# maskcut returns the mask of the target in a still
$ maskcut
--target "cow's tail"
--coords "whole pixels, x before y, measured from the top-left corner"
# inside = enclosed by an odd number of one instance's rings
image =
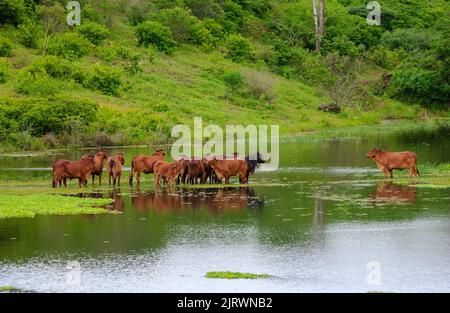
[[[131,162],[131,171],[129,181],[129,182],[130,187],[133,183],[133,178],[135,170],[134,165],[134,158]]]
[[[420,177],[420,173],[418,168],[416,165],[416,172],[418,176],[419,177]]]

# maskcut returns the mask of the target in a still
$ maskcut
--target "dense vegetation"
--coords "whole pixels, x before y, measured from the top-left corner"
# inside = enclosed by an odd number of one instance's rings
[[[325,24],[321,50],[315,53],[315,36],[311,0],[157,0],[153,1],[97,0],[81,0],[81,26],[68,26],[66,22],[66,0],[0,0],[0,139],[2,150],[22,150],[77,146],[140,144],[167,140],[172,126],[178,123],[192,123],[192,116],[202,116],[205,123],[248,123],[280,124],[283,134],[350,125],[373,124],[383,119],[419,117],[422,113],[448,116],[450,88],[450,4],[444,0],[380,0],[382,12],[381,26],[368,25],[366,3],[361,0],[325,0]],[[333,103],[341,107],[341,114],[318,111],[317,106],[323,103]]]

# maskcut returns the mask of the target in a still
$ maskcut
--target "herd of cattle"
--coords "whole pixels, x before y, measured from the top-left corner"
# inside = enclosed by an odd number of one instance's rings
[[[260,153],[253,157],[239,158],[236,153],[232,158],[218,159],[214,157],[198,159],[194,158],[187,159],[183,158],[172,162],[164,162],[165,154],[161,148],[149,156],[141,155],[134,157],[131,162],[131,173],[128,184],[133,185],[133,178],[136,174],[136,181],[139,186],[142,173],[147,174],[153,173],[155,177],[155,185],[159,186],[161,182],[166,183],[170,186],[175,184],[220,183],[224,182],[228,184],[231,177],[235,176],[239,177],[239,181],[244,184],[248,183],[249,176],[254,173],[258,165],[265,162]],[[105,160],[109,185],[120,185],[122,170],[125,160],[123,153],[108,156],[104,149],[100,149],[95,155],[83,155],[81,159],[76,161],[62,160],[55,161],[53,165],[53,172],[52,187],[67,186],[67,179],[78,179],[80,187],[86,187],[89,176],[92,176],[92,185],[94,185],[95,176],[98,176],[100,186]],[[412,152],[391,152],[383,151],[377,148],[373,148],[368,152],[367,157],[374,159],[378,167],[385,177],[393,177],[392,172],[396,169],[409,169],[410,176],[418,176],[419,172],[417,168],[417,155]]]
[[[236,153],[232,158],[217,159],[217,157],[197,159],[193,157],[189,159],[182,158],[171,162],[164,161],[165,155],[165,151],[161,149],[156,151],[151,156],[140,155],[133,158],[131,162],[131,174],[129,180],[131,186],[133,183],[133,177],[136,176],[137,185],[140,185],[141,173],[148,174],[153,173],[155,176],[155,185],[158,186],[162,183],[166,183],[170,186],[175,184],[220,183],[224,182],[228,184],[231,177],[235,176],[239,177],[239,181],[244,184],[248,183],[249,176],[255,172],[256,167],[260,164],[265,162],[260,153],[253,157],[239,158]],[[122,173],[122,168],[125,162],[125,158],[123,153],[119,153],[109,157],[104,149],[100,149],[95,155],[83,155],[80,160],[73,161],[65,160],[58,160],[53,163],[53,170],[52,187],[63,186],[67,187],[67,179],[78,179],[80,187],[86,187],[89,176],[92,176],[92,185],[94,185],[95,177],[98,176],[100,187],[105,161],[109,185],[120,185],[120,181]]]

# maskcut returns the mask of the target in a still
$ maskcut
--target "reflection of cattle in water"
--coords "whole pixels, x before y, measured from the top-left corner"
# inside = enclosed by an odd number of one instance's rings
[[[414,203],[416,200],[416,188],[411,186],[407,186],[396,184],[392,182],[382,182],[378,184],[376,192],[371,197],[377,202],[395,202]]]
[[[119,212],[123,213],[124,211],[125,206],[125,202],[122,196],[121,197],[120,187],[119,189],[115,189],[111,191],[110,196],[114,201],[113,206],[113,210]]]
[[[211,213],[215,214],[226,211],[239,211],[248,208],[258,209],[262,208],[264,204],[264,200],[257,197],[253,188],[249,187],[235,188],[217,188],[197,189],[186,191],[182,191],[175,193],[171,193],[165,190],[156,191],[147,193],[136,193],[132,199],[132,204],[135,209],[142,211],[154,210],[157,212],[166,212],[181,211],[187,209],[197,210],[206,208]]]

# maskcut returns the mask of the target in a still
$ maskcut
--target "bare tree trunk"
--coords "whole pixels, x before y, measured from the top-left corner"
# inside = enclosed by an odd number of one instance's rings
[[[315,51],[318,52],[320,51],[321,47],[322,40],[324,28],[324,18],[325,4],[325,0],[320,0],[320,4],[319,4],[318,0],[312,0],[313,4],[313,12],[315,28],[316,42],[316,47]]]
[[[50,23],[46,24],[44,37],[44,41],[43,46],[42,55],[45,55],[46,53],[47,47],[48,49],[49,33]]]

